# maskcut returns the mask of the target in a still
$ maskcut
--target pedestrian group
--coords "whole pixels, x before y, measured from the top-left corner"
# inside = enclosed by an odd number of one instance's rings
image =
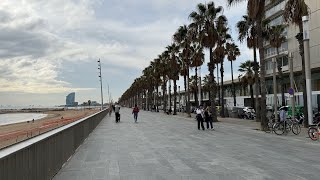
[[[196,110],[196,119],[198,123],[198,129],[199,131],[201,127],[203,131],[204,130],[205,130],[204,122],[206,122],[206,126],[208,130],[209,129],[214,130],[213,124],[213,120],[209,107],[204,108],[201,106],[199,106]],[[115,105],[110,106],[109,111],[109,116],[111,116],[112,110],[115,112],[115,121],[116,123],[120,122],[120,107],[116,102]],[[139,109],[136,103],[132,110],[133,118],[134,118],[134,122],[137,123]]]
[[[202,108],[204,107],[200,106],[196,109],[196,117],[198,124],[198,130],[200,130],[200,125],[203,131],[204,130],[205,130],[204,123],[205,121],[207,125],[207,129],[211,128],[211,130],[214,130],[213,123],[212,124],[213,120],[213,119],[209,109],[209,107],[208,107],[204,109]]]

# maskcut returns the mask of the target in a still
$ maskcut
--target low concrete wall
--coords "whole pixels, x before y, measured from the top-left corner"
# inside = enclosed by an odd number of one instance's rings
[[[90,116],[56,129],[43,134],[36,137],[11,146],[0,151],[0,180],[41,180],[52,179],[66,161],[73,155],[75,151],[83,142],[88,136],[97,126],[106,115],[108,111],[104,110]]]

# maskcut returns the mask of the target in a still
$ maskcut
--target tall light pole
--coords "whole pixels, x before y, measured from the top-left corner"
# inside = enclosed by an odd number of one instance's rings
[[[273,66],[273,91],[274,99],[273,97],[274,103],[274,111],[275,121],[276,123],[278,119],[277,110],[277,91],[276,76],[276,58],[272,58]]]
[[[103,96],[102,85],[102,81],[101,68],[101,64],[100,59],[96,62],[98,62],[99,76],[100,80],[101,92],[101,110],[103,110]]]
[[[312,104],[312,97],[311,80],[311,76],[310,61],[310,57],[309,38],[309,18],[308,16],[304,16],[302,17],[303,25],[303,34],[304,48],[305,66],[306,84],[307,98],[308,116],[308,121],[309,125],[312,125],[313,123]]]

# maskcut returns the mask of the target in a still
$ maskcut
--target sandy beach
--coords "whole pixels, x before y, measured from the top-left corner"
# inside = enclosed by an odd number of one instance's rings
[[[46,117],[38,120],[26,122],[4,125],[0,126],[0,149],[35,136],[70,123],[95,113],[99,111],[99,109],[83,109],[79,110],[70,110],[48,111],[41,112],[49,115]]]

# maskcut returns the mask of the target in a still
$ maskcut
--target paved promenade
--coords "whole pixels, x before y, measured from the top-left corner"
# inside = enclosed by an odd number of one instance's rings
[[[216,131],[207,130],[203,131],[197,129],[196,121],[180,116],[167,115],[160,113],[140,111],[137,123],[134,124],[130,109],[121,108],[121,122],[117,124],[114,121],[114,113],[111,117],[107,116],[81,146],[55,177],[54,180],[100,180],[104,179],[117,180],[166,180],[185,179],[203,180],[224,179],[228,180],[269,179],[312,179],[316,180],[320,179],[320,142],[313,142],[304,135],[297,137],[292,135],[284,136],[278,136],[255,130],[251,127],[227,122],[214,123]]]

